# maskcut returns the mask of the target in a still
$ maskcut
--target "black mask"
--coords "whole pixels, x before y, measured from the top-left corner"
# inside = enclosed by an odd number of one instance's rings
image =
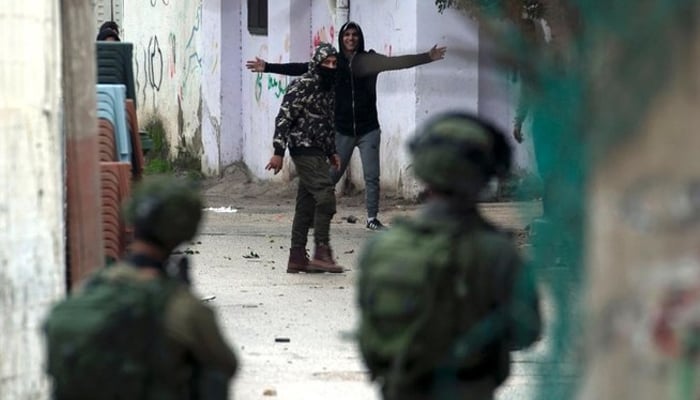
[[[333,89],[336,83],[337,69],[335,68],[329,68],[321,66],[316,67],[320,77],[320,83],[322,88],[327,91]]]

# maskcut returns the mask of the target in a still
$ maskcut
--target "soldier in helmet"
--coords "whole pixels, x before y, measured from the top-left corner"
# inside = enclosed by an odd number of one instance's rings
[[[435,116],[424,125],[410,142],[414,173],[427,187],[429,195],[425,207],[415,219],[396,222],[392,228],[371,239],[364,248],[359,258],[358,301],[361,313],[358,341],[363,358],[372,376],[381,386],[384,399],[493,399],[494,390],[509,376],[510,351],[528,347],[539,338],[541,326],[538,298],[532,273],[524,265],[509,235],[487,222],[476,207],[479,194],[491,178],[509,172],[511,154],[503,134],[494,127],[476,117],[460,112],[452,112]]]
[[[214,311],[192,294],[187,284],[170,276],[166,270],[167,261],[175,247],[194,238],[201,220],[203,205],[197,190],[187,183],[175,178],[154,178],[141,182],[124,208],[124,218],[133,225],[134,239],[124,260],[99,271],[88,279],[72,294],[54,307],[44,326],[48,344],[48,371],[53,379],[53,399],[124,399],[128,398],[159,399],[226,399],[229,383],[238,368],[237,358],[222,334],[215,317]]]

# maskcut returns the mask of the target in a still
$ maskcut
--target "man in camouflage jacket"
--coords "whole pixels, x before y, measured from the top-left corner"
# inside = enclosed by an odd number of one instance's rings
[[[289,85],[276,120],[273,143],[274,154],[265,168],[277,174],[282,168],[285,151],[288,148],[299,177],[299,182],[292,231],[290,254],[287,273],[310,272],[325,272],[338,273],[344,269],[335,263],[330,245],[330,221],[336,212],[335,187],[328,173],[328,163],[335,169],[340,169],[340,159],[336,151],[334,115],[335,101],[335,85],[337,62],[337,52],[331,44],[321,43],[316,49],[307,72]],[[309,229],[313,226],[314,230],[315,251],[313,259],[309,260],[306,254],[306,247]]]

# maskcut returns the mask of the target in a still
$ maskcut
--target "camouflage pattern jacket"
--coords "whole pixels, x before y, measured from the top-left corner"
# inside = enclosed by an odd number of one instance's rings
[[[309,70],[299,78],[290,84],[284,97],[277,117],[273,143],[275,155],[283,156],[288,146],[291,155],[321,155],[330,156],[336,153],[334,136],[335,132],[334,116],[335,102],[335,92],[333,84],[326,90],[321,83],[321,77],[317,71],[317,66],[330,55],[336,55],[335,49],[330,44],[321,44],[317,48],[313,57],[309,64]]]

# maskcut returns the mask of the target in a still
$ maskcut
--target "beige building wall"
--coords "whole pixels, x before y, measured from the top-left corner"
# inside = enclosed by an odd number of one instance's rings
[[[64,272],[65,268],[63,211],[62,142],[59,126],[60,58],[59,2],[52,0],[0,1],[0,79],[0,226],[0,397],[4,400],[49,398],[48,385],[44,372],[44,348],[40,331],[41,323],[50,305],[64,293]]]

